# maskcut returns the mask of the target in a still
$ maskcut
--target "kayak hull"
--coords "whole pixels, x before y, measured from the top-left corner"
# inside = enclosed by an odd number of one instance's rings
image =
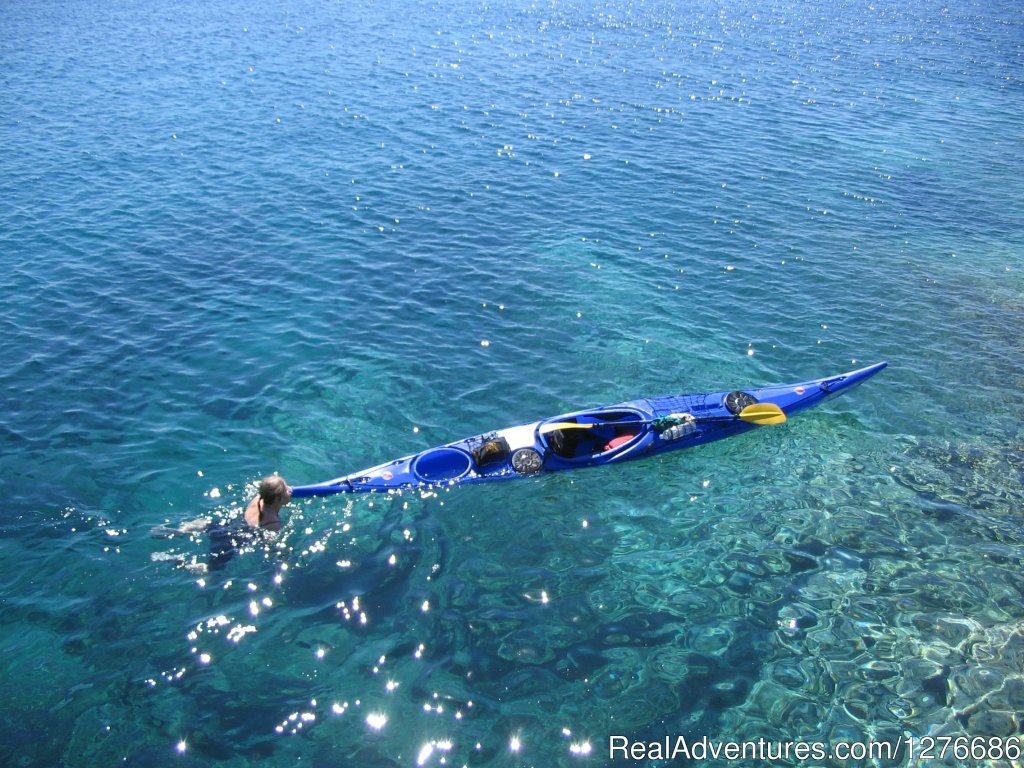
[[[341,493],[386,492],[513,479],[588,466],[597,466],[651,456],[716,441],[757,428],[736,415],[750,403],[772,403],[790,416],[855,388],[887,366],[883,362],[843,374],[787,385],[718,392],[645,398],[603,407],[586,409],[467,438],[321,483],[294,487],[291,494],[297,498]],[[650,422],[683,412],[692,415],[695,421],[669,430]]]

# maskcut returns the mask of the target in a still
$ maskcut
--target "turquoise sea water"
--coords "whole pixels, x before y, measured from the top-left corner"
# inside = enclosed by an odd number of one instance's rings
[[[1024,454],[1019,407],[1024,381],[1024,25],[1015,2],[888,3],[470,2],[42,2],[0,6],[0,352],[0,466],[8,497],[0,523],[0,763],[24,766],[226,766],[607,765],[609,736],[826,741],[1019,734],[1024,720]],[[650,395],[783,383],[835,373],[885,358],[891,367],[851,395],[775,427],[701,449],[616,467],[443,493],[293,503],[283,537],[254,545],[205,578],[178,564],[205,559],[206,537],[153,538],[152,527],[237,515],[260,476],[277,470],[294,483],[320,480],[465,436],[578,408]]]

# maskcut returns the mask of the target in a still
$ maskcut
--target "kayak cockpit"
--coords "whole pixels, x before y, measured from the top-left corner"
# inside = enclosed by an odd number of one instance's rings
[[[550,453],[568,462],[587,462],[606,455],[612,455],[626,450],[642,439],[649,427],[643,423],[642,415],[636,412],[623,410],[582,413],[550,420],[541,424],[538,429],[539,440]]]

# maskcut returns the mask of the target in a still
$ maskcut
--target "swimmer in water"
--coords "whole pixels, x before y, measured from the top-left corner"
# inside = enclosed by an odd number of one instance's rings
[[[249,502],[244,511],[242,517],[224,521],[215,521],[208,517],[186,522],[177,528],[161,526],[152,530],[153,536],[168,537],[178,534],[192,534],[204,532],[209,535],[209,558],[207,563],[185,564],[188,569],[204,572],[220,570],[232,559],[240,544],[251,540],[257,531],[278,532],[285,525],[280,516],[280,510],[291,501],[291,489],[282,477],[274,475],[262,479],[256,496]],[[177,556],[166,553],[154,553],[153,559],[173,559],[182,564]]]
[[[272,531],[279,531],[284,524],[279,515],[281,509],[291,501],[291,489],[282,477],[275,475],[263,478],[260,484],[258,495],[250,501],[244,513],[244,520],[250,526],[256,528],[262,528]]]
[[[206,528],[210,538],[210,555],[207,565],[209,571],[221,570],[234,555],[239,545],[251,537],[255,530],[280,531],[283,526],[283,522],[280,517],[280,510],[291,501],[291,489],[282,477],[274,475],[263,478],[260,483],[258,493],[248,504],[241,520],[237,518],[227,523],[213,523]]]

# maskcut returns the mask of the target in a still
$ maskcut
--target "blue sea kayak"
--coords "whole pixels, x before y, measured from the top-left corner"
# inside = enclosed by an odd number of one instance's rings
[[[788,385],[709,393],[652,397],[573,412],[460,440],[322,483],[293,487],[293,498],[343,493],[380,492],[505,480],[583,467],[617,463],[707,443],[746,432],[764,424],[780,423],[791,415],[849,391],[884,368],[885,362],[839,375]]]

